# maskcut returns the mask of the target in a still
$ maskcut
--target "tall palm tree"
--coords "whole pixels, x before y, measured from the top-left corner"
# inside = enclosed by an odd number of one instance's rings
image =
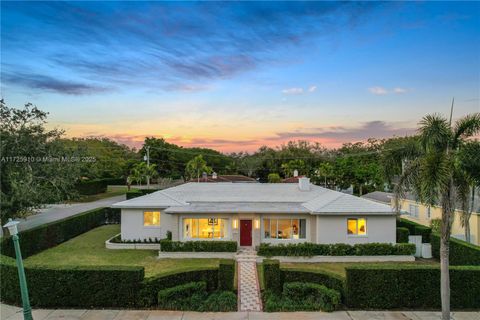
[[[449,267],[449,243],[455,208],[459,204],[467,203],[469,196],[470,184],[461,162],[460,151],[463,147],[467,138],[474,136],[480,132],[480,113],[475,113],[458,120],[453,127],[447,119],[437,114],[425,116],[420,122],[418,145],[418,152],[410,153],[416,155],[406,159],[404,169],[395,188],[395,203],[398,212],[401,199],[405,198],[406,192],[412,192],[419,201],[429,206],[439,204],[442,210],[441,239],[440,248],[442,320],[450,320],[450,292]]]

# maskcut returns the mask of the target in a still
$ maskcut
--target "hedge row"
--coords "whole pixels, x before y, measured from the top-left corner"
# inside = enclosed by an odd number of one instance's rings
[[[421,235],[422,237],[422,242],[425,243],[429,243],[430,241],[430,235],[432,231],[432,229],[431,228],[403,218],[400,218],[397,222],[397,227],[407,228],[409,230],[409,234],[412,235]]]
[[[480,266],[480,247],[458,239],[454,238],[450,238],[449,253],[449,261],[450,265],[473,265]],[[434,258],[440,259],[440,235],[436,233],[432,233],[430,238],[432,246],[432,254]]]
[[[128,200],[145,195],[158,191],[157,189],[135,189],[131,190],[126,193],[126,199]]]
[[[410,234],[409,229],[404,227],[397,227],[396,230],[396,242],[399,243],[408,243],[408,238]]]
[[[237,310],[237,296],[231,291],[219,291],[209,294],[206,289],[206,282],[192,282],[166,289],[160,290],[158,293],[158,308],[165,310],[177,310],[200,311],[220,311],[224,312]]]
[[[441,308],[440,289],[440,272],[439,267],[429,266],[413,266],[390,265],[368,266],[364,265],[346,268],[346,304],[349,308],[372,309],[410,308],[415,309],[437,309]],[[450,267],[451,306],[455,309],[480,309],[480,267],[466,266]]]
[[[189,241],[183,242],[177,241],[173,241],[166,239],[162,239],[160,242],[161,251],[164,252],[236,252],[238,245],[236,241]]]
[[[145,279],[142,284],[139,295],[138,306],[143,307],[149,307],[154,306],[157,302],[157,295],[160,290],[192,282],[205,282],[207,291],[212,292],[216,290],[233,290],[235,270],[235,265],[233,260],[220,260],[219,268],[207,268],[199,270],[177,273],[169,275],[150,278]]]
[[[258,254],[262,256],[313,256],[317,255],[324,256],[365,256],[388,255],[411,255],[415,253],[415,248],[414,244],[408,244],[402,243],[398,244],[378,243],[371,243],[350,245],[341,243],[335,244],[322,244],[306,243],[273,245],[266,243],[262,243],[259,247]]]
[[[191,282],[205,282],[207,292],[213,292],[217,290],[233,290],[235,264],[229,260],[221,260],[219,269],[213,268],[184,272],[144,279],[144,267],[108,267],[104,266],[88,267],[25,267],[30,297],[32,306],[49,308],[64,307],[79,307],[83,308],[102,307],[156,307],[158,300],[158,291]],[[2,277],[0,284],[0,294],[2,302],[21,305],[21,297],[18,282],[18,274],[14,259],[0,255],[0,273]],[[226,297],[220,295],[219,299]]]
[[[104,307],[127,307],[134,306],[139,288],[144,276],[144,267],[98,267],[37,267],[33,268],[25,267],[25,271],[28,284],[31,305],[37,307],[46,307],[50,308],[63,307],[81,308]],[[0,273],[2,277],[0,284],[0,295],[4,303],[20,305],[21,301],[17,268],[13,259],[5,256],[0,256]]]
[[[57,245],[88,231],[104,224],[108,221],[119,221],[120,213],[120,209],[104,208],[98,208],[74,216],[26,230],[19,233],[23,258],[26,258],[32,255]],[[15,253],[12,240],[8,237],[4,237],[0,243],[0,250],[3,255],[15,257]]]
[[[341,277],[335,274],[323,271],[308,272],[308,271],[293,269],[281,269],[279,261],[267,259],[263,261],[264,283],[265,289],[270,291],[276,294],[280,294],[282,291],[284,283],[300,281],[301,282],[306,282],[320,284],[340,292],[342,296],[344,295],[345,280]]]
[[[99,179],[83,180],[79,181],[76,185],[76,189],[80,195],[92,195],[102,193],[106,193],[108,185],[125,185],[127,181],[123,178],[105,178],[103,179]]]
[[[277,295],[273,293],[267,293],[265,299],[265,305],[264,310],[268,312],[283,311],[323,311],[330,312],[335,310],[340,303],[340,293],[333,289],[329,289],[325,286],[313,283],[293,282],[283,284],[283,291],[281,295]]]

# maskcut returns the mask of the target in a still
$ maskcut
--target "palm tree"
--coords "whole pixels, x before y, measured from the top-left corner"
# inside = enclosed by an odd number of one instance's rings
[[[394,190],[395,194],[395,205],[398,212],[401,200],[407,192],[412,192],[420,202],[430,206],[440,204],[442,211],[440,254],[441,272],[441,288],[442,320],[450,320],[450,293],[449,268],[449,243],[455,208],[458,203],[464,204],[468,201],[470,186],[466,173],[462,166],[460,152],[464,145],[467,138],[474,136],[480,131],[480,113],[475,113],[458,120],[453,127],[447,119],[437,114],[427,115],[420,121],[418,152],[410,153],[417,156],[406,158],[404,169]]]
[[[198,155],[189,161],[186,165],[186,174],[191,178],[195,176],[197,177],[197,182],[199,182],[199,178],[201,173],[204,172],[209,173],[211,172],[211,168],[207,166],[207,164],[202,155]]]

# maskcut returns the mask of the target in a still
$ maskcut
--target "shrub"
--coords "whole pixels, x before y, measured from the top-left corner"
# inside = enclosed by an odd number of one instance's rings
[[[199,307],[203,302],[207,296],[206,286],[206,282],[191,282],[185,284],[161,290],[158,293],[158,306],[160,309],[173,310],[191,310]]]
[[[158,191],[157,189],[132,189],[126,193],[126,199],[129,200],[138,197],[142,196]]]
[[[275,294],[280,294],[282,291],[283,282],[282,273],[280,269],[280,264],[278,260],[264,260],[263,263],[264,280],[264,284],[265,290],[269,290]]]
[[[172,239],[172,233],[169,229],[166,233],[166,239],[171,241]]]
[[[101,225],[105,223],[106,212],[112,209],[104,208],[101,208],[92,210],[67,218],[26,230],[19,233],[21,244],[23,259],[44,250],[55,246],[77,236]],[[10,237],[4,237],[0,243],[0,249],[2,254],[15,258],[15,254],[12,241]]]
[[[402,227],[397,227],[396,230],[396,242],[399,243],[408,243],[408,237],[410,233],[408,228]]]
[[[441,304],[440,297],[440,269],[435,266],[417,266],[383,265],[374,266],[361,265],[353,267],[346,268],[346,304],[349,308],[368,309],[410,308],[415,309],[425,309],[440,308]],[[450,268],[451,302],[452,308],[458,309],[465,308],[475,309],[480,307],[480,271],[480,267],[459,266]]]
[[[296,310],[318,310],[330,312],[335,310],[340,302],[340,293],[334,289],[329,289],[322,285],[312,283],[290,282],[291,283],[284,283],[282,296],[286,299],[291,300],[302,308]]]
[[[414,253],[415,248],[413,244],[402,244],[374,243],[359,244],[355,245],[341,244],[323,244],[303,243],[282,245],[273,245],[262,243],[259,248],[258,254],[262,256],[308,256],[319,255],[342,256],[347,256],[356,255],[360,256],[367,255],[410,255]]]
[[[234,287],[235,267],[235,261],[233,260],[223,259],[219,261],[218,278],[218,289],[221,290],[229,291],[233,291]]]
[[[28,284],[31,306],[36,307],[48,308],[67,307],[77,308],[106,307],[133,307],[144,275],[143,267],[116,267],[112,266],[76,267],[24,267]],[[21,297],[18,282],[18,274],[14,259],[0,255],[0,273],[2,277],[0,284],[0,294],[2,298],[2,302],[21,305]]]
[[[202,304],[201,311],[218,312],[222,312],[237,311],[237,297],[235,293],[231,291],[218,291],[212,293]]]
[[[344,295],[345,279],[338,275],[329,272],[317,270],[313,271],[309,271],[290,269],[281,269],[282,275],[282,279],[285,283],[298,281],[303,282],[313,283],[323,285],[328,288],[333,289],[339,292],[343,298]]]
[[[141,287],[137,301],[137,306],[142,307],[150,307],[156,305],[158,296],[157,295],[160,290],[192,282],[205,282],[206,284],[207,291],[211,292],[217,289],[218,283],[218,270],[215,268],[206,268],[206,269],[190,271],[159,276],[157,277],[147,278],[142,282]]]
[[[435,218],[430,221],[430,226],[432,230],[432,233],[440,233],[441,231],[441,226],[442,222],[441,218]]]
[[[164,239],[160,241],[161,247],[161,252],[237,252],[237,241],[189,241],[183,242]]]
[[[422,237],[422,242],[429,242],[430,240],[430,234],[432,229],[431,228],[417,223],[403,218],[400,218],[397,222],[397,227],[403,227],[408,229],[411,236],[412,235],[421,235]]]
[[[480,265],[480,247],[458,239],[454,238],[450,238],[449,255],[449,259],[450,265]],[[430,238],[432,246],[432,253],[433,257],[440,259],[440,235],[437,233],[432,233]]]
[[[76,185],[76,189],[80,195],[92,195],[101,193],[105,193],[107,190],[108,185],[105,180],[99,179],[93,179],[91,180],[83,180],[79,181]]]

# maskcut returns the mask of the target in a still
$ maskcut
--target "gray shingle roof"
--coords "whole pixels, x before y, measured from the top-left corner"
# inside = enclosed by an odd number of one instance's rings
[[[181,185],[129,200],[116,203],[112,207],[123,208],[168,208],[166,212],[174,213],[185,212],[267,212],[278,213],[287,212],[321,214],[352,214],[356,213],[375,214],[394,214],[389,206],[314,185],[310,185],[310,190],[304,192],[298,188],[298,184],[242,183],[187,183]]]
[[[371,200],[390,205],[393,198],[393,193],[384,192],[380,191],[374,191],[361,196],[363,198]]]

